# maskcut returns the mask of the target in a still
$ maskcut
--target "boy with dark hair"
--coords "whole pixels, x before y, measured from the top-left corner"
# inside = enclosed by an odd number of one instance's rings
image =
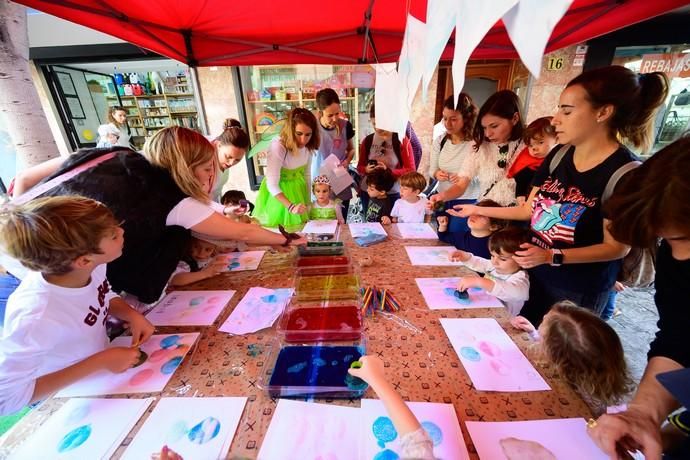
[[[388,193],[396,182],[392,173],[387,169],[380,169],[375,169],[366,176],[367,180],[367,193],[370,199],[365,214],[366,222],[380,222],[386,224],[390,224],[390,216],[392,209],[392,201],[388,195]]]

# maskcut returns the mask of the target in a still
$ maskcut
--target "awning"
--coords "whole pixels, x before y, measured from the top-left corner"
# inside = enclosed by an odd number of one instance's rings
[[[261,2],[217,0],[146,0],[141,2],[104,0],[17,0],[21,4],[114,36],[167,57],[195,66],[320,63],[341,64],[392,62],[398,59],[408,11],[417,18],[425,21],[427,0],[348,0],[344,2],[325,2],[321,0],[268,0]],[[585,41],[612,31],[664,13],[687,4],[685,0],[574,0],[569,10],[554,30],[546,49],[547,52]],[[472,55],[472,59],[501,59],[518,57],[500,20],[490,31]],[[443,59],[453,59],[452,38],[443,55]]]

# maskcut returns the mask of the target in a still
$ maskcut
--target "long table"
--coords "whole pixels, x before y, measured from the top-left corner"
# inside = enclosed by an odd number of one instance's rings
[[[472,458],[478,458],[464,425],[464,421],[506,421],[579,417],[590,418],[591,411],[560,377],[553,368],[543,363],[535,363],[536,368],[551,386],[552,391],[509,393],[476,391],[440,324],[439,318],[464,318],[491,317],[498,321],[526,355],[532,342],[527,335],[511,328],[507,311],[502,308],[491,308],[456,310],[429,310],[417,286],[414,278],[462,276],[470,271],[463,267],[411,266],[404,246],[420,246],[441,245],[439,241],[390,238],[386,241],[367,248],[357,247],[345,225],[340,235],[355,263],[367,256],[373,259],[373,265],[359,268],[362,285],[390,289],[401,303],[402,309],[396,315],[399,320],[380,317],[366,318],[367,353],[379,356],[383,361],[389,379],[406,401],[453,403],[462,427],[464,439]],[[162,393],[125,395],[127,398],[189,396],[247,396],[248,402],[231,446],[228,458],[256,458],[278,400],[259,388],[259,376],[265,372],[266,356],[275,336],[275,329],[269,329],[243,336],[232,336],[217,330],[250,287],[284,288],[293,286],[294,265],[297,255],[294,249],[290,252],[267,251],[258,270],[228,273],[191,285],[187,289],[232,289],[237,291],[228,305],[212,326],[203,328],[185,327],[156,328],[159,333],[202,331],[196,346],[184,360]],[[29,413],[5,439],[0,449],[0,458],[10,452],[66,401],[53,398]],[[115,458],[119,457],[155,406],[154,403],[116,451]],[[359,400],[317,400],[317,402],[359,407]],[[377,398],[369,388],[365,398]]]

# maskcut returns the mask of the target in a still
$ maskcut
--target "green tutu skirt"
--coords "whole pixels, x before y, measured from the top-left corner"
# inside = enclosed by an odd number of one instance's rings
[[[298,214],[293,214],[289,213],[287,208],[269,192],[265,177],[262,182],[256,199],[254,211],[252,215],[260,221],[263,226],[270,227],[275,227],[282,225],[289,230],[299,229],[308,219],[308,213]],[[279,184],[281,191],[290,202],[294,204],[302,204],[306,205],[310,203],[310,195],[309,190],[305,181],[304,173],[306,165],[293,169],[281,169]]]

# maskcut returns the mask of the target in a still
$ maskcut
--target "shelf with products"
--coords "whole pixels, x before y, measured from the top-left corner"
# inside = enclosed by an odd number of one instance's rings
[[[135,147],[140,148],[146,138],[151,136],[158,130],[170,126],[181,126],[192,129],[199,130],[200,128],[197,109],[193,93],[185,92],[143,95],[131,95],[120,96],[121,105],[127,110],[127,117],[131,136],[138,138],[133,140]],[[117,105],[118,101],[117,97],[112,96],[107,98],[110,105]]]

